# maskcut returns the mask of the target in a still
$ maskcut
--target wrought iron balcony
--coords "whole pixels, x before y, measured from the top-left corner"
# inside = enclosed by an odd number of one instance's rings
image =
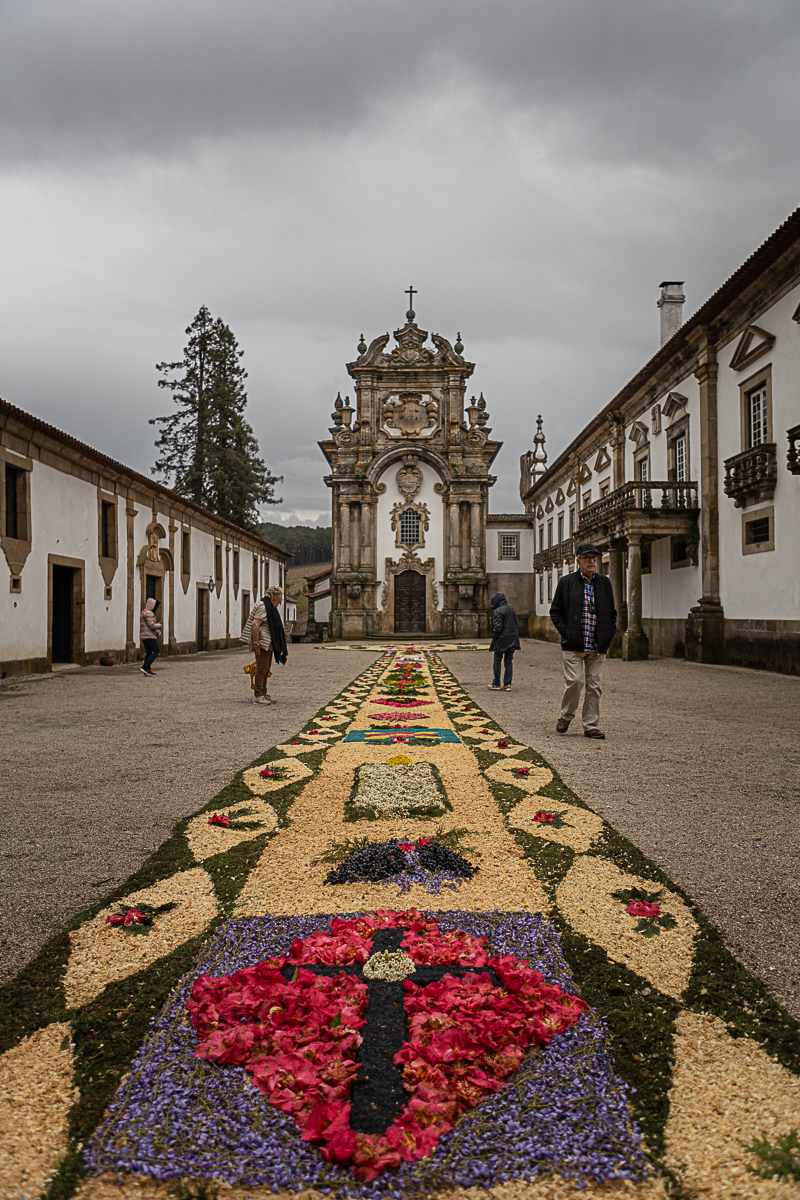
[[[790,472],[794,474],[800,474],[800,424],[786,431],[789,443],[787,467]]]
[[[724,464],[726,473],[724,488],[726,494],[734,499],[736,508],[772,499],[778,475],[776,443],[764,443],[727,459]]]
[[[698,510],[697,498],[698,486],[695,481],[637,481],[628,482],[585,508],[579,513],[578,532],[581,538],[606,526],[618,525],[625,516],[638,512],[651,517],[658,517],[661,513],[670,518],[677,516],[693,516]]]

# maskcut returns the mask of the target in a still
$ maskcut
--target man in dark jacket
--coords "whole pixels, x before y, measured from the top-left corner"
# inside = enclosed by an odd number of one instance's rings
[[[617,616],[612,587],[607,577],[597,572],[598,552],[592,543],[583,543],[577,547],[578,571],[561,577],[550,610],[550,617],[561,637],[565,684],[560,716],[555,727],[558,734],[565,734],[576,713],[585,675],[585,692],[582,715],[585,737],[604,739],[606,735],[598,729],[602,674],[607,650],[616,631]]]
[[[513,653],[520,649],[516,613],[507,603],[505,596],[501,591],[491,597],[490,601],[493,611],[493,636],[490,648],[494,653],[493,674],[493,683],[489,685],[491,690],[500,690],[500,681],[501,665],[504,665],[503,682],[503,690],[510,690],[513,676]]]

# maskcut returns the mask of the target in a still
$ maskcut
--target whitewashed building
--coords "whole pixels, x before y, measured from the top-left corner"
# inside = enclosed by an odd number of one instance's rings
[[[799,209],[682,325],[683,284],[671,280],[661,285],[662,346],[656,355],[637,373],[542,474],[533,479],[524,459],[520,492],[534,532],[534,611],[528,625],[533,636],[556,641],[548,610],[559,577],[573,569],[576,541],[592,540],[603,554],[602,569],[610,575],[625,630],[611,651],[633,660],[654,653],[793,672],[800,670],[800,576],[795,569],[800,551],[800,217]]]
[[[0,671],[5,675],[49,670],[54,662],[132,661],[140,656],[139,615],[148,596],[160,599],[164,654],[179,654],[234,645],[254,597],[262,595],[268,585],[282,585],[289,553],[231,524],[21,410],[0,399],[0,643]]]

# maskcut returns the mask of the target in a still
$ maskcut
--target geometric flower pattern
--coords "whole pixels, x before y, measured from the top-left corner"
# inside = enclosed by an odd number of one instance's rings
[[[530,913],[556,910],[565,930],[599,950],[641,982],[640,994],[668,997],[678,1004],[670,1114],[666,1129],[668,1161],[687,1164],[686,1186],[696,1185],[710,1198],[790,1195],[782,1185],[743,1174],[747,1158],[736,1140],[784,1133],[798,1123],[798,1079],[750,1038],[735,1038],[721,1021],[701,1012],[706,988],[684,1008],[700,933],[692,905],[658,879],[620,869],[605,847],[627,845],[598,815],[579,803],[539,795],[553,774],[479,709],[428,646],[412,656],[387,652],[319,712],[307,731],[278,746],[270,765],[285,772],[262,791],[256,768],[248,768],[245,781],[260,795],[293,788],[287,827],[274,828],[275,809],[259,797],[226,808],[258,807],[259,829],[246,831],[206,827],[211,808],[191,820],[185,850],[205,862],[204,840],[212,833],[215,865],[224,862],[225,848],[271,833],[257,863],[236,859],[242,890],[224,903],[240,916],[222,925],[238,946],[244,925],[262,920],[274,901],[285,914],[268,920],[301,923],[312,933],[322,913],[369,911],[394,901],[390,889],[371,885],[323,886],[326,866],[311,868],[310,861],[341,828],[351,837],[354,827],[341,824],[358,763],[385,763],[400,753],[411,762],[434,763],[453,807],[441,824],[484,831],[466,843],[482,853],[477,874],[447,899],[463,929],[503,911],[508,920],[548,921]],[[198,865],[131,893],[70,933],[70,953],[63,980],[67,1003],[79,1007],[101,997],[107,985],[137,974],[211,926],[233,869]],[[343,742],[342,732],[373,729],[378,687],[386,695],[385,676],[406,656],[423,673],[425,686],[413,694],[426,702],[424,728],[462,730],[481,760],[460,740],[429,745]],[[42,1152],[48,1175],[63,1144],[63,1113],[70,1096],[69,1043],[63,1044],[63,1014],[0,1059],[0,1115],[3,1111],[2,1066],[23,1060],[36,1047],[62,1098],[54,1106],[34,1087],[29,1106],[41,1128],[52,1124]],[[429,1194],[471,1185],[475,1175],[459,1174],[462,1163],[488,1163],[538,1118],[520,1120],[515,1109],[508,1125],[495,1124],[472,1158],[454,1155]],[[587,1198],[595,1193],[590,1169],[573,1182],[556,1166],[547,1184],[509,1182],[494,1190],[503,1200],[571,1196],[585,1181]],[[128,1175],[84,1181],[79,1193],[84,1200],[166,1195],[169,1186]],[[632,889],[657,894],[660,910],[675,921],[647,937],[616,893]],[[104,921],[121,904],[175,905],[156,916],[148,935],[136,937]],[[605,1197],[653,1197],[664,1194],[659,1179],[615,1181],[613,1175],[596,1193]],[[546,896],[536,876],[544,842],[573,856]],[[380,820],[370,840],[416,839],[430,828],[405,818]],[[439,898],[420,892],[407,900],[442,923],[447,914]],[[504,818],[490,790],[500,784],[503,810],[513,787],[521,797]],[[94,1058],[86,1086],[104,1073],[101,1041]],[[533,822],[538,810],[560,814],[556,823]],[[182,1003],[169,984],[162,997],[170,1006]],[[260,1194],[234,1185],[231,1200]],[[566,1104],[557,1121],[568,1128],[572,1106]],[[696,1100],[701,1086],[713,1116]],[[292,1196],[291,1171],[280,1185]],[[314,753],[314,767],[297,758]],[[31,1195],[42,1186],[30,1177]],[[262,944],[251,961],[263,959]]]

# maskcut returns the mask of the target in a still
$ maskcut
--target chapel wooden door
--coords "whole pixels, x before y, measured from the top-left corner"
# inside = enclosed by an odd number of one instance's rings
[[[399,633],[426,633],[426,577],[413,570],[407,570],[395,576],[394,581],[394,632]]]

